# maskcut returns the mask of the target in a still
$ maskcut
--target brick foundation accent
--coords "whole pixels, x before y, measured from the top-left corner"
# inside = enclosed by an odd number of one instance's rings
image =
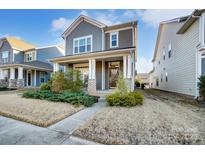
[[[89,94],[92,95],[96,95],[96,79],[88,79],[88,88],[87,89]]]
[[[17,79],[9,79],[8,82],[8,86],[9,88],[13,88],[16,87],[17,83]]]
[[[8,87],[8,81],[7,81],[4,79],[0,79],[0,87]]]
[[[25,87],[24,86],[24,80],[22,79],[18,79],[17,82],[16,86],[19,88]]]

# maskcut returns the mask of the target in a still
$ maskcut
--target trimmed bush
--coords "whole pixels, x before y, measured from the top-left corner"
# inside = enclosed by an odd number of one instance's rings
[[[138,105],[142,105],[143,103],[144,98],[142,94],[138,92],[131,92],[124,94],[118,93],[120,92],[116,92],[116,93],[110,95],[106,97],[106,99],[107,103],[111,106],[117,106],[130,107]]]
[[[48,83],[45,83],[41,84],[40,89],[41,90],[51,90],[51,81],[48,81]]]
[[[97,97],[93,96],[86,95],[86,94],[82,92],[76,93],[67,92],[57,93],[53,93],[52,91],[48,90],[38,90],[36,91],[28,91],[24,93],[22,97],[27,98],[39,99],[43,99],[48,100],[54,102],[64,102],[72,104],[76,106],[83,105],[87,107],[89,107],[93,105],[93,104],[97,102]]]
[[[199,80],[198,84],[200,96],[204,99],[205,97],[205,76],[201,76],[198,78]]]

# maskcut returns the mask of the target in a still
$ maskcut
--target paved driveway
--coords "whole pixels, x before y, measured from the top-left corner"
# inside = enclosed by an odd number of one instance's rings
[[[101,110],[105,105],[103,102],[98,102],[100,103],[96,103],[93,107],[87,108],[61,121],[49,127],[45,128],[40,127],[23,122],[8,118],[1,116],[0,117],[0,144],[30,144],[28,145],[37,144],[97,144],[97,143],[85,140],[72,136],[72,132],[82,125],[90,118],[95,115],[95,113]]]

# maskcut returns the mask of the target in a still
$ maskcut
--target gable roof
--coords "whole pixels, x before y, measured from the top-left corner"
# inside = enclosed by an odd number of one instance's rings
[[[5,38],[0,39],[3,41],[6,41],[10,44],[11,48],[17,50],[21,51],[25,51],[37,48],[35,46],[20,39],[18,39],[14,37],[7,37]],[[4,44],[2,43],[1,43],[0,47]]]
[[[205,12],[205,9],[197,10],[197,9],[193,11],[193,12],[182,26],[178,31],[177,34],[184,34],[182,33],[186,32],[187,29],[197,20],[198,16],[199,16],[203,13]]]
[[[152,62],[155,60],[157,53],[159,42],[162,29],[163,25],[165,24],[174,23],[178,23],[186,21],[189,16],[185,16],[181,17],[165,21],[160,22],[159,29],[158,30],[157,39],[156,43],[153,57]]]
[[[85,21],[91,24],[100,28],[102,28],[106,26],[105,24],[89,17],[84,15],[80,15],[70,26],[66,29],[62,35],[63,38],[72,32],[81,22]]]

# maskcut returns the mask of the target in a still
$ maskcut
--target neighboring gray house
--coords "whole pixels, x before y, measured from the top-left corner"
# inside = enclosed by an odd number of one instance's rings
[[[38,48],[22,40],[12,37],[7,37],[5,38],[1,38],[0,41],[0,86],[4,86],[12,88],[40,86],[41,83],[47,82],[50,78],[50,74],[53,70],[53,65],[47,60],[50,58],[56,57],[65,55],[63,54],[64,50],[61,47],[55,46],[46,47]]]
[[[137,60],[137,21],[129,22],[116,25],[108,26],[100,22],[83,15],[80,15],[65,31],[62,36],[65,41],[65,56],[60,57],[49,60],[54,63],[54,71],[58,71],[58,66],[61,65],[65,66],[65,72],[69,69],[76,69],[81,71],[83,79],[89,93],[94,95],[98,95],[108,93],[116,88],[116,81],[121,71],[130,89],[133,90],[134,88],[135,68],[135,64]]]
[[[198,95],[198,87],[197,85],[198,81],[198,77],[205,74],[205,14],[205,10],[195,10],[190,16],[178,18],[160,23],[156,45],[154,54],[153,59],[153,70],[150,74],[150,87],[163,90],[180,93],[197,97]]]

